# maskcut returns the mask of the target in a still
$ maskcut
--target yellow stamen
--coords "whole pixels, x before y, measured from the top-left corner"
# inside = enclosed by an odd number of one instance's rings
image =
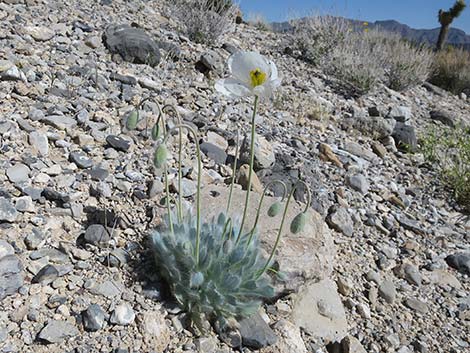
[[[266,82],[267,78],[267,74],[259,69],[260,68],[253,69],[255,70],[250,71],[251,85],[254,87],[259,86]]]

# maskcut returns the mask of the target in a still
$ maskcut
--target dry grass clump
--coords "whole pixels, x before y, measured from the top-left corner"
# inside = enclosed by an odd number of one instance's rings
[[[347,87],[362,95],[375,87],[378,83],[382,83],[395,90],[403,90],[420,84],[428,78],[431,69],[433,53],[426,48],[416,46],[409,42],[404,41],[401,37],[395,34],[366,27],[353,26],[350,22],[342,18],[330,16],[313,16],[294,24],[293,38],[294,46],[301,52],[304,59],[321,68],[327,73],[334,77]]]
[[[181,28],[182,32],[188,36],[192,40],[198,43],[213,44],[217,42],[220,37],[229,32],[233,31],[235,23],[235,18],[239,10],[237,6],[230,0],[173,0],[168,2],[170,16],[177,21]]]
[[[423,46],[419,46],[404,40],[397,35],[389,34],[385,34],[386,38],[386,54],[388,57],[384,59],[387,61],[385,72],[385,84],[390,88],[397,91],[401,91],[414,86],[420,85],[429,78],[434,58],[434,55],[430,49]]]
[[[270,24],[262,14],[256,13],[250,13],[248,16],[248,23],[256,28],[261,31],[268,31],[272,30],[271,24]]]
[[[470,52],[460,49],[449,47],[448,49],[440,51],[436,55],[430,80],[429,81],[433,84],[456,94],[463,92],[470,93]]]

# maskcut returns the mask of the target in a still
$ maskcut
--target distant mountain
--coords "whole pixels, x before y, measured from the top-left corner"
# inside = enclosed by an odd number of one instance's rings
[[[382,21],[368,22],[370,28],[377,28],[400,34],[405,38],[420,43],[426,43],[432,45],[436,44],[440,29],[441,28],[427,29],[415,29],[394,20],[386,20]],[[455,46],[462,47],[470,51],[470,35],[468,35],[462,30],[454,28],[450,28],[447,43]],[[272,24],[272,28],[276,31],[286,32],[293,28],[289,22],[276,22]],[[347,19],[356,26],[362,26],[363,21]],[[302,18],[294,21],[304,21],[306,18]]]

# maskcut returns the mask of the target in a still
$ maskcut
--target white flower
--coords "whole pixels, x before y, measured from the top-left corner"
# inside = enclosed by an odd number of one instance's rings
[[[256,52],[250,52],[240,51],[233,54],[228,60],[228,66],[231,77],[223,79],[217,81],[215,85],[216,90],[232,98],[244,97],[248,96],[271,97],[275,88],[280,85],[280,80],[278,77],[278,72],[275,64]]]

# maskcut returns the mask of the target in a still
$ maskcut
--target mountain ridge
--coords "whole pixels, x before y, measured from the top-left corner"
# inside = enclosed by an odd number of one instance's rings
[[[365,22],[367,22],[369,28],[376,28],[400,34],[402,36],[407,39],[420,43],[434,45],[437,41],[440,29],[440,27],[429,29],[418,29],[414,28],[395,20],[379,20],[372,22],[350,19],[345,19],[356,26],[361,25]],[[470,35],[466,34],[466,32],[458,28],[450,27],[447,43],[455,46],[462,47],[467,50],[470,50]],[[285,22],[274,22],[271,24],[274,31],[285,32],[292,29],[292,23],[287,21]],[[295,21],[305,21],[306,17],[294,20]]]

